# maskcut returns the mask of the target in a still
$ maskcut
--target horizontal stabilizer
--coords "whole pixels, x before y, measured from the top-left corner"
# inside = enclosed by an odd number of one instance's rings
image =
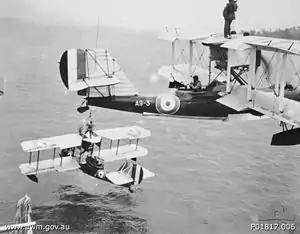
[[[92,79],[85,79],[84,81],[80,81],[72,84],[69,89],[69,90],[73,91],[77,91],[82,90],[88,88],[97,87],[101,87],[106,86],[115,85],[121,82],[118,79],[114,78],[108,78],[98,79],[94,78]]]
[[[106,178],[110,180],[113,184],[118,185],[123,185],[133,182],[133,180],[130,176],[125,173],[121,171],[116,171],[118,172],[111,172],[106,174]]]
[[[100,156],[105,162],[109,162],[116,161],[124,159],[138,158],[146,156],[148,154],[148,150],[140,146],[135,147],[137,146],[134,144],[130,144],[132,145],[126,145],[117,147],[110,149],[105,149],[101,150],[100,155]],[[98,156],[98,152],[94,152],[94,156],[96,157]]]
[[[231,93],[222,97],[216,100],[218,102],[233,109],[237,111],[241,111],[247,109],[248,109],[247,89],[246,87],[240,86],[240,87],[233,89]]]
[[[150,178],[155,176],[155,173],[150,171],[144,167],[142,167],[143,171],[143,179],[145,179]]]
[[[297,129],[293,129],[281,132],[278,133],[273,135],[271,143],[271,145],[276,146],[289,146],[296,145],[300,144],[300,128],[295,128]]]
[[[135,185],[139,184],[145,179],[155,176],[155,174],[147,169],[141,166],[134,161],[132,160],[128,160],[124,162],[118,171],[119,172],[123,173],[129,176],[133,179],[133,185]]]
[[[22,174],[27,175],[33,175],[48,172],[50,172],[55,170],[60,172],[74,170],[80,168],[79,164],[77,163],[75,159],[70,156],[69,157],[57,158],[53,160],[53,159],[39,161],[38,163],[36,162],[26,163],[19,166],[20,169]]]

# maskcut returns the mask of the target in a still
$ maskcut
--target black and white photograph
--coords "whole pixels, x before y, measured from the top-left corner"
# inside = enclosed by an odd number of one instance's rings
[[[88,234],[201,234],[300,233],[300,30],[300,0],[251,0],[188,0],[184,1],[156,0],[1,0],[0,8],[0,233],[19,234],[53,233]]]

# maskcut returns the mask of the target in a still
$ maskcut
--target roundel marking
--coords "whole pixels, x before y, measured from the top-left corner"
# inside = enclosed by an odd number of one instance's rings
[[[104,170],[98,170],[97,173],[99,178],[103,179],[104,177]]]
[[[165,95],[161,95],[156,98],[156,107],[157,111],[161,114],[174,114],[179,110],[180,106],[180,100],[177,96],[169,94],[163,94]]]

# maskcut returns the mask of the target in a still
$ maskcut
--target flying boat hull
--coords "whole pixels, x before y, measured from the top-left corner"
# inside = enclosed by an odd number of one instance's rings
[[[242,112],[238,112],[215,101],[221,96],[211,95],[193,95],[190,99],[186,99],[183,97],[174,96],[167,94],[165,99],[159,96],[154,97],[140,96],[115,97],[97,98],[87,98],[87,106],[92,106],[115,110],[124,111],[143,114],[144,113],[148,113],[162,115],[169,115],[188,118],[191,117],[208,117],[215,118],[213,117],[226,118],[232,114],[247,113],[246,111]]]

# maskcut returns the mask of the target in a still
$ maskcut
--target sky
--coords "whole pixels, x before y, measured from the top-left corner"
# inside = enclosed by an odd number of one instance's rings
[[[176,27],[185,30],[197,30],[200,32],[222,32],[223,22],[222,11],[228,0],[186,0],[182,1],[176,0],[1,0],[0,9],[0,17],[21,18],[25,18],[37,20],[41,22],[46,21],[57,24],[97,25],[97,17],[102,25],[125,27],[140,30],[154,30],[163,29],[166,25],[170,28]],[[297,15],[300,8],[300,0],[238,0],[239,7],[233,27],[237,31],[241,30],[260,29],[264,28],[269,29],[283,28],[293,26],[300,26],[300,17]]]

